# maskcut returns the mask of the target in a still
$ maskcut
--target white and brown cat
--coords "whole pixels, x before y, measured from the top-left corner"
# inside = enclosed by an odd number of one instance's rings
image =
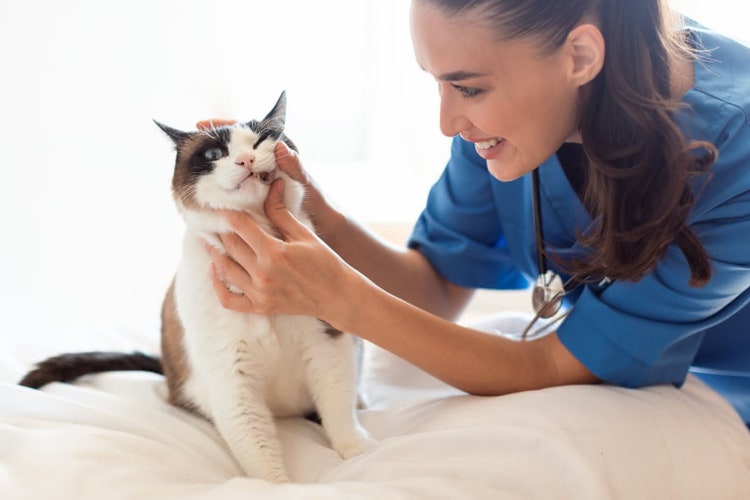
[[[138,353],[89,352],[65,354],[42,361],[19,384],[37,388],[54,381],[71,381],[83,375],[111,370],[146,370],[165,373],[171,403],[203,415],[212,421],[247,475],[277,482],[289,481],[276,431],[274,417],[300,416],[317,413],[334,449],[345,459],[365,452],[376,444],[359,423],[356,414],[362,343],[355,337],[336,330],[323,321],[310,317],[283,315],[262,315],[236,312],[222,307],[213,289],[210,272],[211,261],[202,240],[224,251],[217,233],[230,231],[228,224],[213,209],[244,210],[269,231],[274,231],[262,208],[271,183],[281,176],[285,181],[284,203],[297,218],[312,227],[309,219],[301,209],[304,188],[277,167],[273,148],[280,140],[297,150],[285,133],[286,98],[284,92],[264,120],[198,131],[185,132],[156,123],[173,140],[177,151],[172,186],[174,200],[186,224],[181,260],[162,307],[161,358]]]

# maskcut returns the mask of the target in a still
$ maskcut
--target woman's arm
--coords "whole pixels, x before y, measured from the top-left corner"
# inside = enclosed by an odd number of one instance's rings
[[[566,350],[554,334],[535,342],[521,343],[466,328],[441,318],[397,296],[413,298],[417,304],[427,304],[429,310],[443,313],[468,299],[467,293],[442,281],[423,258],[414,251],[398,251],[379,243],[354,225],[340,225],[335,233],[329,227],[324,231],[343,254],[335,252],[287,211],[281,200],[281,186],[278,182],[273,187],[266,203],[266,213],[282,234],[280,240],[265,232],[248,217],[238,212],[226,212],[225,216],[236,233],[222,237],[232,260],[212,251],[215,264],[215,286],[223,306],[236,310],[260,313],[283,313],[315,316],[342,330],[355,334],[388,350],[452,385],[474,394],[498,394],[563,384],[595,382],[596,378]],[[234,294],[226,290],[225,280],[244,290],[244,295]],[[359,252],[354,258],[359,270],[347,263],[343,255]],[[344,241],[335,241],[347,233],[352,236]]]
[[[221,302],[226,308],[263,314],[276,313],[311,315],[326,321],[336,328],[355,334],[405,359],[449,384],[473,394],[493,395],[565,384],[596,382],[596,378],[566,350],[554,334],[533,342],[518,342],[467,328],[429,313],[384,290],[345,262],[281,206],[269,209],[269,214],[284,236],[284,242],[268,235],[247,216],[236,212],[225,213],[235,233],[222,238],[233,260],[212,251],[216,271],[214,283]],[[244,290],[244,295],[235,294],[226,289],[225,280]],[[280,198],[275,188],[269,200]]]
[[[473,295],[473,290],[455,285],[440,276],[425,257],[415,250],[386,243],[368,229],[349,219],[344,219],[334,233],[328,233],[325,243],[330,247],[350,265],[366,276],[384,290],[426,311],[449,320],[457,320]]]
[[[350,265],[366,276],[383,289],[417,306],[443,318],[456,320],[473,295],[473,290],[455,285],[440,276],[425,257],[415,250],[396,246],[382,240],[370,230],[336,210],[322,194],[315,183],[302,167],[298,155],[284,144],[279,143],[276,152],[278,165],[294,179],[303,184],[306,189],[304,209],[311,216],[317,234],[327,245]]]
[[[553,333],[535,342],[517,342],[495,335],[470,329],[434,316],[376,288],[353,279],[346,292],[350,306],[338,312],[341,327],[405,359],[447,383],[472,394],[494,395],[566,384],[597,382],[596,377],[570,354]],[[364,308],[356,304],[367,304]]]

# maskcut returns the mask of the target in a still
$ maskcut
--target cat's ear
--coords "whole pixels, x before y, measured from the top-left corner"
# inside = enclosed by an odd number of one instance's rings
[[[161,123],[155,120],[153,120],[156,125],[169,136],[176,146],[180,145],[193,134],[182,131],[168,126]]]
[[[286,92],[283,90],[276,103],[270,112],[266,116],[263,121],[270,124],[281,132],[284,129],[286,116]]]

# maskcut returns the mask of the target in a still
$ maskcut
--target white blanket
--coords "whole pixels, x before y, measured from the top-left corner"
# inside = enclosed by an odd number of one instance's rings
[[[165,403],[165,383],[159,375],[144,373],[110,373],[84,378],[76,384],[52,384],[40,392],[14,385],[34,360],[63,351],[105,348],[119,350],[135,348],[154,352],[157,339],[145,339],[129,332],[94,332],[73,342],[54,334],[3,332],[0,350],[0,499],[208,499],[241,498],[284,499],[433,499],[560,498],[583,499],[750,498],[750,433],[729,405],[692,376],[681,390],[667,385],[638,390],[605,386],[570,386],[496,397],[472,397],[445,385],[390,354],[369,345],[365,387],[371,405],[360,413],[363,425],[381,442],[377,448],[364,456],[345,461],[332,451],[320,426],[302,419],[279,420],[279,432],[293,484],[277,485],[245,477],[210,423]]]

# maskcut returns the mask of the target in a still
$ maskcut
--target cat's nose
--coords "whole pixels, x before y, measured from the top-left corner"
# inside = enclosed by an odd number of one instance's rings
[[[234,163],[249,170],[252,170],[253,164],[256,156],[251,153],[244,153],[237,156]]]

